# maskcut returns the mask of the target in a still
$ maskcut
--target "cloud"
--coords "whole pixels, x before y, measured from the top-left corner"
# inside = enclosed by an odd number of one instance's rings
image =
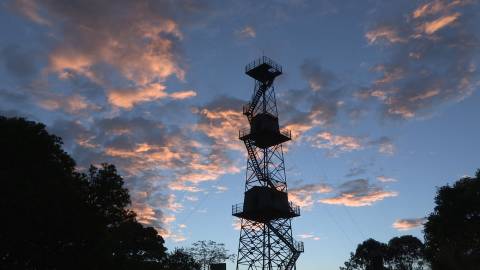
[[[162,84],[158,83],[153,83],[138,87],[140,88],[120,89],[110,90],[108,94],[108,101],[114,106],[126,109],[131,109],[136,104],[145,102],[158,100],[166,98],[170,98],[178,100],[190,98],[196,96],[196,92],[191,90],[178,92],[173,93],[169,94],[165,92],[166,87]]]
[[[339,153],[346,152],[350,152],[356,150],[362,149],[363,147],[360,139],[351,136],[347,136],[335,135],[330,132],[325,131],[316,134],[307,138],[307,140],[311,143],[313,147],[325,149],[328,149],[330,154],[334,156],[338,155]]]
[[[373,16],[374,20],[366,35],[367,42],[376,45],[378,40],[384,40],[387,45],[382,51],[385,59],[374,65],[372,72],[378,73],[380,77],[373,82],[359,97],[377,100],[382,104],[382,113],[386,118],[401,119],[410,119],[431,113],[434,108],[446,103],[459,101],[469,96],[479,84],[477,65],[480,45],[476,28],[479,19],[472,10],[478,10],[478,4],[474,1],[447,1],[433,0],[425,3],[412,10],[406,10],[411,15],[406,17],[397,8],[394,15],[384,11],[377,16]]]
[[[38,105],[43,108],[50,111],[57,110],[62,110],[71,114],[77,114],[83,111],[92,111],[101,109],[96,105],[91,103],[83,96],[76,94],[64,96],[58,95],[50,95],[40,99],[38,102]]]
[[[357,180],[348,181],[342,184],[336,189],[338,195],[328,198],[320,199],[319,202],[329,204],[343,205],[352,207],[369,206],[376,202],[384,199],[390,197],[394,197],[398,195],[398,193],[394,191],[385,191],[382,187],[371,184],[365,179],[355,179]]]
[[[387,25],[384,25],[367,32],[365,35],[366,39],[368,40],[369,44],[373,44],[381,40],[385,40],[389,43],[406,42],[406,40],[399,35],[396,31],[396,29],[392,27]]]
[[[240,230],[241,228],[241,219],[237,218],[234,218],[232,224],[233,229],[236,230]]]
[[[385,183],[393,182],[397,182],[397,179],[396,179],[392,177],[388,177],[384,175],[381,175],[376,177],[378,181]]]
[[[324,68],[311,59],[307,59],[302,64],[300,68],[301,73],[308,86],[306,89],[292,90],[280,94],[279,103],[282,112],[281,115],[284,122],[285,120],[285,128],[291,130],[294,138],[299,141],[307,137],[303,136],[316,128],[329,126],[334,123],[339,109],[343,104],[342,98],[344,98],[345,93],[339,84],[340,80],[330,71]]]
[[[310,88],[314,91],[319,91],[326,88],[326,87],[330,87],[336,78],[333,73],[329,71],[324,69],[312,60],[305,60],[304,63],[300,66],[301,73],[308,81]]]
[[[428,220],[425,218],[416,218],[412,219],[399,219],[395,221],[392,225],[392,227],[400,231],[410,230],[413,229],[423,226],[423,224]]]
[[[237,30],[237,35],[243,38],[255,38],[256,36],[256,32],[254,28],[250,26],[245,26],[244,28],[238,31]]]
[[[17,78],[26,78],[34,76],[37,72],[37,66],[36,68],[38,58],[36,52],[28,50],[18,45],[8,45],[1,49],[0,50],[0,62],[2,62],[7,72]]]
[[[425,33],[430,34],[430,35],[443,28],[454,22],[460,15],[460,13],[455,13],[453,14],[444,16],[430,22],[426,22],[423,26]]]
[[[435,0],[434,1],[430,1],[424,4],[417,7],[412,13],[412,17],[416,19],[423,17],[435,15],[443,13],[447,13],[451,12],[452,8],[459,6],[467,5],[469,1],[461,1],[463,0],[457,1]]]
[[[39,9],[40,9],[37,4],[34,0],[18,0],[13,2],[13,7],[17,9],[19,11],[25,16],[34,22],[43,25],[49,25],[51,24],[47,19],[40,15],[40,13]]]
[[[329,185],[320,183],[321,184],[308,184],[301,186],[289,189],[289,200],[295,204],[307,210],[313,206],[315,202],[315,197],[320,194],[332,192],[332,188]]]
[[[212,186],[216,189],[216,193],[223,193],[227,191],[228,191],[228,187],[224,186],[216,185]]]
[[[196,109],[194,112],[198,115],[198,121],[194,130],[200,131],[208,137],[216,148],[232,150],[243,152],[244,148],[241,141],[237,139],[240,129],[248,128],[249,126],[247,119],[242,113],[241,108],[246,102],[234,98],[223,96],[222,96],[216,98],[204,106]]]
[[[366,173],[366,168],[364,167],[353,167],[349,169],[349,172],[344,176],[347,177],[352,177],[360,175]]]
[[[202,144],[194,138],[200,134],[193,134],[189,126],[182,128],[167,125],[161,121],[140,117],[131,117],[120,116],[111,118],[97,119],[88,124],[77,121],[64,120],[55,122],[49,130],[59,135],[65,139],[67,148],[76,158],[79,165],[85,168],[90,164],[98,164],[102,162],[109,162],[116,165],[126,180],[126,184],[130,191],[133,203],[132,208],[139,213],[139,219],[142,223],[152,225],[162,233],[170,236],[172,232],[168,223],[179,212],[183,211],[183,205],[171,191],[184,192],[197,192],[203,189],[198,186],[207,181],[215,181],[225,174],[238,173],[239,169],[222,149],[210,144]],[[223,192],[226,188],[218,185],[216,190]],[[178,236],[177,240],[182,239],[176,231],[173,235]],[[189,201],[197,199],[193,195]],[[169,218],[164,217],[168,214]]]
[[[378,147],[378,152],[387,155],[392,155],[395,153],[396,149],[392,139],[388,137],[384,136],[381,137],[376,139],[371,140],[367,143],[369,146]]]
[[[312,233],[306,233],[302,234],[296,235],[300,238],[304,240],[308,239],[316,241],[320,240],[320,237],[316,236]]]
[[[171,77],[175,77],[181,82],[185,80],[185,70],[178,47],[183,37],[179,27],[188,14],[201,11],[184,0],[174,4],[167,1],[117,1],[114,6],[107,2],[88,2],[75,0],[66,5],[61,1],[52,1],[38,2],[26,0],[17,0],[12,3],[13,7],[33,22],[41,25],[47,29],[56,37],[48,54],[47,74],[56,74],[60,80],[72,81],[80,76],[102,87],[109,102],[114,106],[129,109],[143,102],[158,100],[167,97],[174,99],[183,99],[195,96],[196,92],[191,90],[167,94],[165,81]],[[24,72],[28,66],[17,64],[11,68],[16,72]]]

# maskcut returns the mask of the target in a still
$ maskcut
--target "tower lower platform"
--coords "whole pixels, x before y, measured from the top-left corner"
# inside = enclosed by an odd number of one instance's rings
[[[245,192],[244,203],[242,204],[237,204],[232,206],[232,215],[241,218],[264,223],[271,220],[292,218],[300,216],[300,208],[292,203],[288,201],[288,197],[287,193],[267,187],[256,186]]]

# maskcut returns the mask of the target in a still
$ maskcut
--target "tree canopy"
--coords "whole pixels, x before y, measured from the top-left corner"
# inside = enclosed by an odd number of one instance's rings
[[[227,260],[233,260],[235,256],[234,254],[230,254],[223,243],[218,243],[214,241],[208,241],[202,240],[196,242],[192,244],[193,246],[188,251],[195,260],[201,264],[203,270],[208,269],[210,264],[221,263],[225,262]]]
[[[459,180],[451,186],[447,185],[439,188],[436,195],[435,200],[436,205],[433,212],[429,216],[424,228],[427,259],[431,262],[432,270],[455,269],[479,269],[480,261],[480,170],[477,170],[475,177],[466,177]]]
[[[346,262],[344,267],[340,267],[341,270],[409,270],[424,269],[423,244],[419,239],[410,235],[404,235],[406,236],[395,237],[389,240],[388,244],[382,243],[373,239],[369,239],[358,245],[355,253],[351,253],[350,259]]]

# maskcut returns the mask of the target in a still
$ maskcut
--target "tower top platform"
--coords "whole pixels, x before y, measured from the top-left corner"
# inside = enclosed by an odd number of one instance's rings
[[[262,57],[246,65],[245,69],[245,73],[256,80],[264,83],[268,81],[273,81],[274,78],[282,74],[282,67],[271,59],[263,55]]]

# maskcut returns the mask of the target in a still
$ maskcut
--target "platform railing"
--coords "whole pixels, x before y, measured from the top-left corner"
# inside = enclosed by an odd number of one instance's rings
[[[247,65],[246,64],[245,71],[246,72],[247,72],[262,64],[267,64],[269,65],[280,72],[282,72],[282,67],[278,64],[268,57],[264,56],[262,56],[262,57],[256,60],[255,60]]]
[[[298,252],[304,252],[304,243],[300,241],[292,240],[295,242],[293,243],[295,248],[297,251]]]
[[[291,202],[289,202],[290,208],[292,213],[294,213],[296,215],[300,216],[300,207],[296,205]]]
[[[232,205],[232,215],[238,214],[243,212],[243,203],[239,203],[239,204]]]
[[[232,205],[232,215],[243,213],[244,209],[244,205],[243,203],[240,203]],[[300,207],[296,205],[289,201],[290,211],[296,215],[300,216]]]

